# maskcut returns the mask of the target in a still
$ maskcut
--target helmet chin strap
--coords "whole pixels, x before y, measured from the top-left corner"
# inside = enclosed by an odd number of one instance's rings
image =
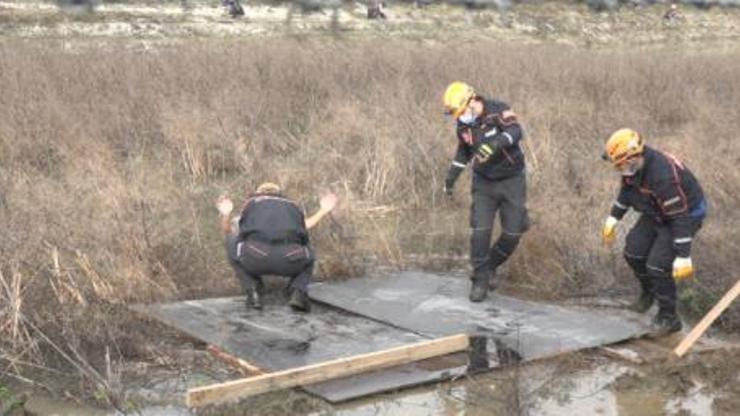
[[[629,163],[629,164],[619,170],[620,175],[624,177],[630,177],[635,176],[637,172],[638,172],[640,167],[637,163]]]
[[[626,162],[622,167],[618,168],[620,175],[624,177],[630,177],[635,176],[638,171],[642,168],[642,161],[641,157],[636,157]]]

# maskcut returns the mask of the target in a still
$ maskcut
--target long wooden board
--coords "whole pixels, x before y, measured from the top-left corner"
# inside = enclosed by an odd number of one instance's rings
[[[740,294],[740,279],[703,318],[689,333],[673,351],[674,355],[679,358],[683,356],[720,315]]]
[[[464,350],[469,347],[469,336],[462,334],[437,339],[393,348],[381,351],[333,360],[321,363],[208,386],[190,389],[187,394],[186,402],[189,407],[198,407],[210,404],[222,402],[276,390],[314,383],[408,363]]]

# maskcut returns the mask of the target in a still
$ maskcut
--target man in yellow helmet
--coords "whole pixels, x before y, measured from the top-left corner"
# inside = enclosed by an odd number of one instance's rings
[[[639,282],[642,290],[640,297],[630,308],[643,314],[657,301],[659,310],[653,322],[653,331],[656,336],[679,331],[682,325],[676,311],[676,281],[693,277],[693,268],[690,255],[692,239],[701,226],[707,210],[707,205],[700,184],[689,169],[675,157],[646,146],[638,133],[631,129],[621,129],[612,134],[607,142],[603,158],[611,163],[621,176],[620,191],[602,230],[602,237],[606,245],[612,245],[616,236],[616,225],[631,207],[641,215],[626,237],[624,256]]]
[[[495,289],[496,270],[512,255],[519,243],[520,237],[528,227],[526,196],[525,158],[520,143],[524,134],[515,114],[505,102],[484,98],[476,93],[470,85],[458,81],[450,84],[445,91],[443,100],[447,113],[455,119],[458,146],[445,181],[445,192],[451,196],[454,184],[465,167],[471,165],[473,173],[472,193],[470,258],[473,270],[470,301],[481,302],[486,298],[489,288]],[[496,242],[491,246],[492,230],[497,211],[500,215],[502,231]]]
[[[262,309],[263,286],[262,275],[277,275],[291,278],[289,285],[290,295],[289,306],[296,311],[309,312],[310,304],[308,297],[308,286],[312,278],[314,262],[314,254],[309,244],[308,231],[336,207],[337,197],[330,193],[320,199],[320,209],[308,219],[304,219],[303,211],[295,202],[282,195],[280,186],[268,182],[259,186],[254,194],[247,199],[238,221],[238,232],[232,233],[230,214],[233,208],[233,202],[224,194],[216,203],[221,216],[221,227],[226,239],[227,256],[245,292],[247,307]]]

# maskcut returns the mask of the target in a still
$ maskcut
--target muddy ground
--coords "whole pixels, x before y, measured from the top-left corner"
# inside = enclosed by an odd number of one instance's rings
[[[664,360],[638,365],[614,357],[599,350],[585,351],[539,362],[516,366],[473,377],[369,397],[334,406],[299,391],[273,393],[246,399],[237,404],[208,407],[195,412],[189,411],[183,404],[186,388],[239,378],[240,374],[212,358],[199,343],[174,336],[168,340],[166,335],[160,342],[159,360],[125,363],[116,375],[118,384],[117,411],[106,405],[107,399],[101,396],[81,397],[73,378],[67,379],[60,374],[43,376],[44,387],[33,389],[17,380],[7,385],[2,397],[5,414],[72,415],[133,414],[158,415],[283,415],[287,414],[364,416],[369,415],[560,415],[564,414],[637,415],[735,415],[740,402],[740,359],[736,349],[693,354],[678,362]]]
[[[52,2],[0,1],[0,42],[11,39],[36,40],[59,40],[72,50],[77,47],[104,47],[107,42],[123,40],[136,49],[152,50],[172,42],[240,36],[288,36],[305,35],[340,37],[375,36],[390,40],[398,36],[428,42],[444,42],[453,34],[467,41],[479,37],[496,38],[506,42],[567,44],[593,48],[635,46],[679,48],[737,48],[740,37],[740,10],[715,8],[708,10],[681,8],[682,18],[669,22],[661,18],[666,7],[627,8],[615,13],[589,13],[583,4],[544,3],[520,5],[505,13],[494,11],[472,11],[436,4],[422,9],[391,4],[388,21],[366,21],[363,5],[346,5],[335,14],[331,11],[290,15],[289,7],[261,5],[246,7],[246,17],[232,20],[216,2],[193,2],[195,7],[185,10],[174,3],[109,4],[99,7],[93,15],[74,10],[61,13]],[[522,365],[490,374],[368,398],[334,407],[298,391],[265,395],[246,400],[237,405],[205,409],[199,414],[424,415],[554,414],[652,415],[658,414],[735,415],[740,407],[740,355],[735,351],[719,351],[694,355],[675,363],[660,361],[637,366],[597,351],[587,351],[551,360]],[[23,367],[23,378],[5,366],[0,381],[0,414],[110,414],[115,412],[170,415],[191,414],[183,406],[183,394],[188,387],[237,378],[241,374],[209,356],[203,344],[149,320],[139,322],[149,353],[139,360],[94,364],[105,371],[110,391],[96,390],[69,373],[43,368]]]

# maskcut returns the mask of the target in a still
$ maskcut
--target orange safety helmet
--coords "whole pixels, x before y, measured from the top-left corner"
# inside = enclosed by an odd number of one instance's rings
[[[604,154],[602,156],[603,159],[611,162],[616,168],[620,168],[629,160],[636,156],[641,155],[644,151],[644,144],[640,135],[634,130],[627,128],[623,128],[613,133],[607,141]]]
[[[443,97],[443,101],[446,111],[456,119],[464,112],[472,98],[476,95],[473,87],[463,82],[455,81],[448,86]]]

